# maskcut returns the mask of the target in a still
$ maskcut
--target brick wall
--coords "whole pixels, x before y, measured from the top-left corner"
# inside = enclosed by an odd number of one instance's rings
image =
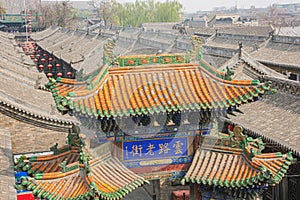
[[[67,132],[62,132],[50,130],[20,121],[0,113],[0,129],[8,129],[11,134],[12,148],[12,153],[14,154],[30,152],[48,151],[50,147],[54,145],[56,142],[60,145],[64,145],[67,137]]]

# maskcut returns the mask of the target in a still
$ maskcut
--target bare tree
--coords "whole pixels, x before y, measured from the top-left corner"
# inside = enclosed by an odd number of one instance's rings
[[[4,14],[6,14],[6,9],[4,7],[2,2],[0,2],[0,15]],[[1,17],[2,16],[0,16],[0,17]]]
[[[76,17],[75,13],[73,9],[69,4],[69,0],[68,1],[56,2],[55,3],[43,4],[40,5],[39,9],[42,15],[43,25],[43,26],[47,27],[53,25],[55,25],[63,27],[69,26],[73,23],[72,22]]]
[[[62,4],[56,3],[54,7],[54,8],[56,12],[57,18],[57,25],[60,26],[65,27],[72,19],[73,18],[71,6],[69,4],[69,0],[68,1],[64,1],[60,3]]]
[[[97,14],[104,23],[105,27],[106,26],[109,24],[113,23],[113,18],[115,11],[116,13],[116,8],[117,2],[114,0],[91,0],[90,4],[97,10]]]
[[[267,23],[272,25],[277,26],[279,25],[281,20],[280,17],[280,13],[276,6],[272,5],[268,7],[268,12],[264,13],[261,17],[263,21],[267,22]]]

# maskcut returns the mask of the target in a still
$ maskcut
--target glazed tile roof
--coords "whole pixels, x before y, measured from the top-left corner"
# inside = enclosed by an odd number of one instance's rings
[[[16,163],[16,168],[21,167],[23,172],[24,171],[28,172],[30,174],[43,173],[43,172],[47,173],[60,172],[62,171],[62,167],[59,164],[63,162],[67,165],[74,163],[79,161],[80,155],[80,148],[73,147],[69,150],[61,153],[57,155],[49,154],[48,155],[34,156],[27,158],[22,162]]]
[[[240,140],[236,134],[233,138],[227,137],[222,139],[210,138],[208,144],[205,144],[205,138],[204,143],[196,152],[190,168],[182,181],[183,184],[187,182],[231,188],[246,188],[254,186],[265,185],[265,184],[272,185],[278,184],[281,180],[289,167],[292,164],[293,160],[291,153],[285,154],[281,154],[280,152],[274,153],[260,153],[264,148],[265,143],[262,143],[260,138],[255,139],[243,136]],[[232,142],[236,142],[236,145],[232,145]]]
[[[43,156],[30,158],[41,162],[44,160],[43,169],[43,173],[35,173],[33,178],[23,178],[22,185],[26,186],[27,189],[33,191],[33,194],[39,198],[55,199],[59,198],[70,199],[79,199],[98,198],[112,200],[120,199],[130,192],[148,182],[131,171],[130,171],[116,158],[111,155],[110,151],[104,151],[106,152],[99,157],[91,160],[87,162],[75,161],[72,163],[64,165],[66,166],[61,170],[51,170],[47,167],[50,163]],[[51,158],[55,160],[59,157],[65,157],[59,154]],[[82,153],[80,153],[80,159],[82,159]]]
[[[93,116],[105,117],[116,116],[124,116],[139,114],[156,113],[183,110],[199,110],[206,109],[213,110],[224,109],[247,102],[269,90],[268,84],[261,84],[257,81],[245,80],[237,80],[229,81],[221,79],[225,74],[218,71],[202,60],[201,65],[197,64],[173,64],[151,65],[140,66],[111,68],[103,67],[97,76],[88,82],[80,82],[63,78],[57,79],[57,83],[51,82],[47,85],[51,88],[59,109],[64,109],[63,105],[76,112]],[[66,98],[63,104],[60,97]]]
[[[200,184],[217,186],[226,187],[250,187],[253,185],[258,185],[258,183],[272,176],[275,180],[269,183],[279,183],[284,174],[288,168],[289,165],[284,164],[287,160],[280,154],[276,154],[274,153],[257,157],[250,161],[242,155],[241,156],[242,152],[232,152],[224,153],[221,148],[219,151],[215,149],[201,149],[196,152],[193,162],[186,176],[185,177],[185,181],[190,182],[194,182]],[[271,175],[263,172],[260,168],[262,166],[266,168],[266,169],[270,170]]]

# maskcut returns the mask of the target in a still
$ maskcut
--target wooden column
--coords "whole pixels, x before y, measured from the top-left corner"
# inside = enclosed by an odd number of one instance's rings
[[[153,181],[154,186],[153,191],[154,189],[153,194],[157,195],[155,197],[155,199],[153,196],[153,200],[159,200],[160,194],[160,180],[158,179]]]
[[[195,200],[194,186],[194,184],[192,183],[190,183],[190,200]]]
[[[279,199],[284,200],[288,200],[288,177],[283,177],[283,178],[280,184],[280,194],[281,198]]]
[[[190,183],[190,200],[200,200],[201,198],[201,194],[199,189],[199,185],[195,183]]]

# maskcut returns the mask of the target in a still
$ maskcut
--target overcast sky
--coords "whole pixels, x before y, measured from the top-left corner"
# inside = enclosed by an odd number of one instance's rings
[[[178,0],[179,2],[183,4],[185,13],[186,12],[195,12],[199,10],[211,10],[215,7],[220,7],[224,6],[229,8],[236,5],[237,4],[238,8],[250,8],[251,5],[254,5],[256,7],[266,7],[272,4],[277,3],[300,3],[300,0]],[[121,3],[128,2],[135,2],[135,0],[116,0]],[[166,1],[164,0],[154,0],[157,1]],[[85,0],[88,1],[90,0]]]

